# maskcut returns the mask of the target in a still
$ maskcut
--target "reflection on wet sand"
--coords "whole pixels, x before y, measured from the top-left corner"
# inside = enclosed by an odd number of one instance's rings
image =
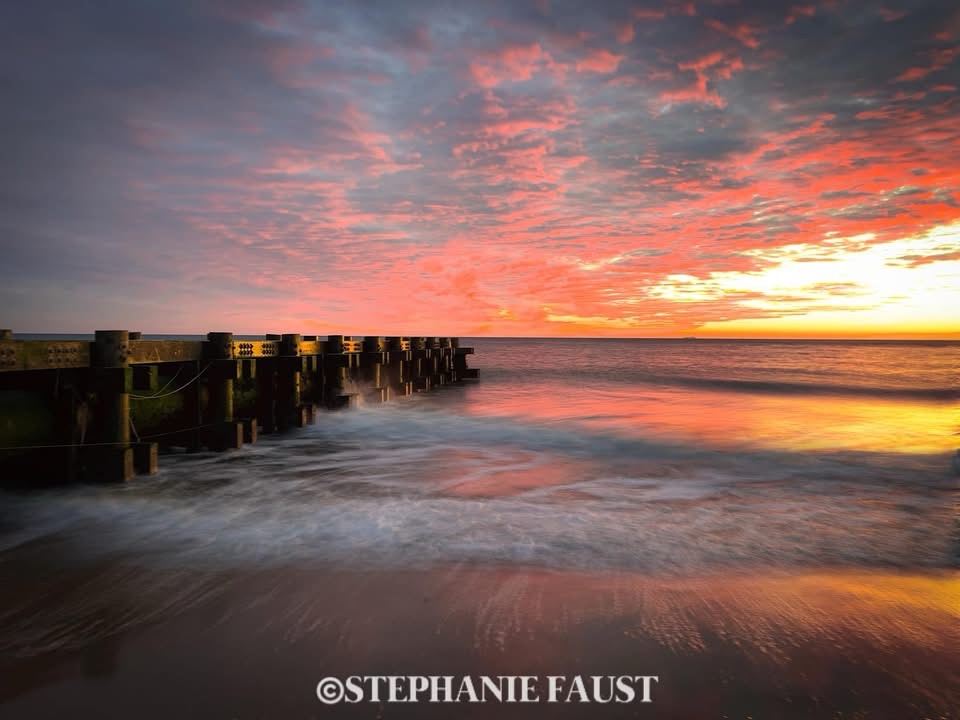
[[[562,461],[529,451],[504,449],[497,453],[481,452],[475,449],[443,449],[434,452],[431,460],[435,468],[459,468],[456,474],[425,468],[416,480],[423,485],[433,485],[438,496],[489,498],[512,497],[535,491],[553,492],[558,488],[573,486],[581,482],[591,470],[589,463],[566,459]]]
[[[544,425],[573,423],[591,432],[613,431],[629,437],[659,438],[681,442],[699,442],[722,448],[743,446],[810,451],[842,448],[861,451],[928,453],[952,450],[956,404],[843,396],[799,396],[768,394],[753,395],[720,391],[705,393],[687,389],[640,386],[611,389],[606,387],[584,388],[575,393],[556,393],[551,386],[532,384],[515,392],[495,394],[484,387],[468,388],[472,401],[466,411],[478,416],[506,417]]]
[[[47,583],[47,595],[4,596],[3,674],[6,686],[1,698],[15,717],[54,717],[69,709],[106,717],[155,717],[139,693],[162,679],[166,713],[223,716],[232,708],[241,717],[321,716],[312,688],[324,675],[373,674],[652,674],[661,676],[651,709],[642,709],[649,717],[950,717],[960,705],[960,572],[925,575],[855,572],[659,578],[626,573],[593,573],[462,565],[425,571],[352,572],[288,568],[242,573],[163,570],[116,565]],[[531,707],[487,706],[470,709],[478,717],[531,716]],[[384,717],[450,716],[439,707],[387,707]],[[339,707],[335,716],[373,717],[370,707]],[[632,716],[639,707],[593,708],[600,714]],[[578,715],[575,708],[550,708],[552,713]]]

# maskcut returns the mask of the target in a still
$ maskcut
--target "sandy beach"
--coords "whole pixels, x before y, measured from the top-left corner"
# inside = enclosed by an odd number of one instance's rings
[[[874,572],[706,576],[678,579],[609,572],[594,573],[463,565],[408,572],[278,569],[251,573],[145,568],[127,560],[104,567],[61,569],[11,586],[11,576],[63,550],[50,543],[3,555],[2,708],[9,717],[53,718],[71,715],[113,717],[583,717],[584,708],[575,704],[364,704],[325,707],[316,699],[315,686],[321,677],[359,675],[657,675],[652,704],[592,705],[592,717],[735,718],[952,718],[960,704],[960,573],[914,574]]]

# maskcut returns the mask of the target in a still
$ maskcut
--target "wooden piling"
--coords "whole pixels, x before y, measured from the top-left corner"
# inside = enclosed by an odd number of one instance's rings
[[[156,473],[159,468],[159,447],[157,442],[141,442],[133,444],[134,469],[137,475],[151,475]]]
[[[289,333],[281,336],[277,369],[277,383],[276,387],[279,427],[285,429],[290,426],[297,427],[302,427],[309,423],[309,411],[304,406],[301,400],[301,370],[300,347],[301,338],[299,334]]]
[[[276,408],[276,358],[266,357],[256,362],[256,417],[259,428],[263,433],[269,434],[274,432],[278,429]]]
[[[202,449],[203,445],[204,414],[203,410],[208,397],[207,386],[198,379],[188,385],[184,392],[184,401],[183,424],[187,429],[177,435],[176,442],[192,452]],[[184,377],[191,378],[199,378],[203,371],[203,367],[200,361],[194,361],[183,364]]]
[[[386,369],[390,361],[389,341],[384,337],[366,337],[363,341],[361,357],[360,359],[362,394],[365,402],[374,403],[385,402],[389,397],[389,383]]]
[[[95,479],[103,481],[127,481],[134,476],[134,459],[130,441],[130,391],[132,387],[132,371],[130,365],[129,332],[123,330],[95,331],[94,351],[95,379],[99,431],[98,443],[88,455],[89,466]]]
[[[205,353],[210,364],[207,371],[208,401],[208,418],[205,444],[215,450],[239,449],[244,441],[244,425],[234,420],[234,382],[239,374],[239,362],[234,358],[233,333],[227,332],[210,332],[205,347]]]

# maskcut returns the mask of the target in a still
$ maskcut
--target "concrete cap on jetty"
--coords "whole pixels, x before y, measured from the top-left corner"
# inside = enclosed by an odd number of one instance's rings
[[[104,368],[125,367],[130,364],[131,355],[129,331],[123,330],[96,330],[95,334],[94,347],[94,361],[96,366]]]

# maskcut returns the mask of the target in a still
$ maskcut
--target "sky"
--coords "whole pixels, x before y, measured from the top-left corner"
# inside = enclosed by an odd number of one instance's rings
[[[960,6],[953,1],[650,0],[646,2],[359,0],[354,2],[183,0],[19,1],[0,8],[0,325],[22,332],[82,332],[119,327],[146,332],[545,336],[960,337]]]

